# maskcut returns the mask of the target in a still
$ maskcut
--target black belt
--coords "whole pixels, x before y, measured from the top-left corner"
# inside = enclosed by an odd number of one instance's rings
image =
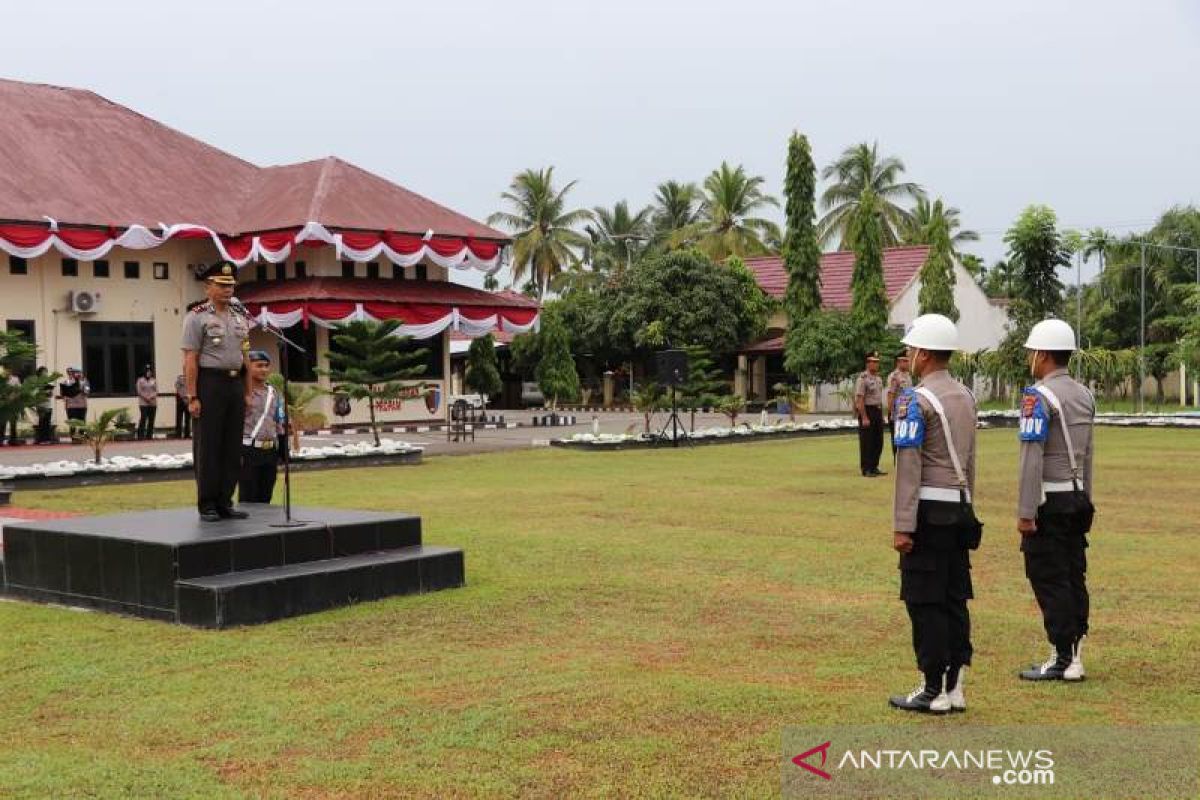
[[[242,368],[232,369],[225,369],[205,367],[200,367],[199,372],[207,374],[227,378],[234,378],[241,377],[242,373]]]

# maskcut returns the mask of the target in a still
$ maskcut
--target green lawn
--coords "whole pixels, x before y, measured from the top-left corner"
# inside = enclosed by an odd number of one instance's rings
[[[419,512],[425,519],[426,541],[465,547],[469,585],[464,589],[373,603],[254,628],[216,632],[14,602],[0,603],[0,796],[282,796],[772,796],[778,792],[780,728],[801,723],[960,725],[964,719],[907,718],[886,708],[887,693],[910,689],[916,677],[890,540],[891,481],[858,478],[853,437],[672,450],[594,454],[543,450],[429,460],[423,467],[302,474],[295,487],[305,503]],[[1014,669],[1047,653],[1035,605],[1024,579],[1014,526],[1015,432],[981,431],[980,487],[986,539],[974,562],[976,667],[970,675],[966,721],[980,723],[1200,723],[1200,500],[1200,432],[1100,429],[1096,524],[1090,556],[1094,615],[1086,684],[1029,686],[1015,680]],[[190,483],[19,494],[18,504],[95,513],[188,504]]]

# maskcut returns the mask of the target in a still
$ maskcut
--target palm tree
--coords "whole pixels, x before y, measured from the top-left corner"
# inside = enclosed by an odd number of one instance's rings
[[[661,243],[668,242],[674,233],[693,225],[699,220],[703,207],[703,195],[694,183],[681,183],[672,179],[658,185],[652,206],[652,223],[656,240]]]
[[[611,209],[598,206],[593,209],[595,223],[584,228],[590,240],[586,251],[593,271],[620,274],[645,251],[646,243],[652,238],[651,219],[652,209],[646,207],[634,213],[630,212],[628,202],[622,199]]]
[[[904,223],[902,229],[902,239],[905,244],[932,244],[930,233],[935,222],[943,220],[950,235],[951,248],[957,254],[963,243],[978,241],[980,237],[976,231],[961,228],[959,208],[945,205],[940,198],[931,203],[925,196],[919,196],[909,218]]]
[[[540,170],[527,169],[515,176],[508,190],[500,196],[511,205],[513,212],[498,211],[488,217],[488,224],[504,226],[514,232],[513,259],[513,284],[528,276],[537,284],[539,296],[544,296],[550,280],[567,266],[580,263],[576,250],[587,246],[587,239],[573,228],[592,219],[591,213],[585,209],[566,210],[566,194],[577,184],[573,180],[560,190],[553,186],[553,166]]]
[[[770,206],[779,207],[777,199],[763,192],[761,187],[765,179],[761,176],[748,176],[741,165],[731,168],[725,161],[704,180],[704,201],[700,219],[692,225],[676,231],[671,244],[692,243],[714,260],[721,261],[732,255],[743,256],[763,254],[769,251],[767,240],[781,241],[782,236],[778,225],[770,220],[752,215]]]
[[[846,236],[850,221],[864,190],[869,189],[876,196],[882,221],[883,243],[884,247],[895,245],[911,214],[899,205],[897,200],[922,198],[924,192],[917,183],[898,181],[905,170],[903,162],[894,156],[879,157],[877,142],[870,144],[863,142],[846,149],[839,158],[822,170],[822,179],[835,179],[822,195],[821,206],[826,212],[818,224],[818,235],[823,246],[837,240],[839,249],[851,249],[852,245]]]

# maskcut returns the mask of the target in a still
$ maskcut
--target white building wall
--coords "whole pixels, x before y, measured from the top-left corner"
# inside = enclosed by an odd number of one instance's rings
[[[959,312],[958,325],[961,345],[965,350],[973,352],[981,349],[997,347],[1004,337],[1007,320],[1007,312],[1003,306],[992,303],[963,267],[956,262],[954,266],[956,281],[954,289],[955,304]],[[919,315],[919,304],[920,280],[913,280],[896,299],[889,312],[889,324],[903,329]]]

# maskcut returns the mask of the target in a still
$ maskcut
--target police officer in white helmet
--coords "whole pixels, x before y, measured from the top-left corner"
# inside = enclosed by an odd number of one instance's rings
[[[1082,645],[1089,626],[1089,597],[1086,584],[1086,551],[1094,510],[1091,499],[1095,402],[1092,393],[1068,374],[1069,359],[1076,348],[1075,332],[1065,321],[1050,319],[1034,325],[1025,344],[1031,372],[1038,382],[1024,391],[1019,422],[1020,456],[1018,522],[1026,573],[1041,610],[1046,634],[1054,649],[1049,659],[1019,673],[1022,679],[1034,681],[1083,681]]]
[[[975,469],[976,401],[970,391],[950,375],[947,368],[953,352],[958,349],[958,334],[954,322],[942,315],[928,314],[917,317],[904,338],[913,373],[921,380],[916,388],[903,389],[895,406],[895,441],[897,449],[893,547],[900,553],[901,595],[911,620],[914,651],[923,678],[913,693],[889,698],[890,705],[901,710],[936,714],[965,710],[964,673],[973,656],[967,601],[973,597],[969,552],[979,546],[982,528],[972,509]]]

